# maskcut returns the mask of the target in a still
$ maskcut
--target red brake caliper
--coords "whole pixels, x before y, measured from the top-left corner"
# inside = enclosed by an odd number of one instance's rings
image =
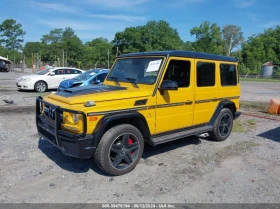
[[[129,145],[133,144],[133,142],[131,138],[128,139],[128,143]],[[130,156],[131,155],[134,153],[130,152]]]

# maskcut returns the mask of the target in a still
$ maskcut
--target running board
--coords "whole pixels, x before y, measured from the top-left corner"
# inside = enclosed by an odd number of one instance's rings
[[[151,138],[150,143],[153,147],[154,146],[164,143],[179,139],[190,136],[200,134],[213,130],[213,125],[208,125],[206,126],[201,126],[196,128],[192,128],[187,130],[183,130],[176,132],[171,133],[162,135],[158,135],[156,136]]]

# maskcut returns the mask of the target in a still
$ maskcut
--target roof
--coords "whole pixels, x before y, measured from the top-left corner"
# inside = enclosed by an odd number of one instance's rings
[[[217,55],[204,53],[198,52],[187,51],[179,50],[174,50],[170,51],[164,51],[146,52],[140,52],[136,53],[124,54],[117,57],[124,57],[143,56],[168,56],[184,57],[201,59],[214,60],[232,62],[236,62],[238,61],[236,58],[224,56]]]
[[[62,69],[69,69],[80,70],[82,70],[74,67],[49,67],[49,69],[53,71],[53,70]],[[46,69],[48,69],[47,67]]]
[[[11,64],[13,62],[4,57],[0,56],[0,61],[4,61],[8,63],[9,64]]]

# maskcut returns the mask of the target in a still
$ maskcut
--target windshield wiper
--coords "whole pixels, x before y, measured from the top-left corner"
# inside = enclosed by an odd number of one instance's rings
[[[130,78],[124,78],[134,84],[137,88],[138,87],[137,84],[136,80],[138,79]]]
[[[121,85],[119,83],[119,79],[120,78],[116,77],[110,76],[112,77],[108,77],[108,79],[111,79],[119,85]]]

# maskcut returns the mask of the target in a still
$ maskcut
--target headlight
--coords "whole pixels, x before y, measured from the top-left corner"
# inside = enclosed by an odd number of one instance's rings
[[[79,114],[72,113],[72,119],[75,125],[76,124],[79,122]]]
[[[27,82],[31,80],[30,78],[27,78],[23,79],[23,82]]]

